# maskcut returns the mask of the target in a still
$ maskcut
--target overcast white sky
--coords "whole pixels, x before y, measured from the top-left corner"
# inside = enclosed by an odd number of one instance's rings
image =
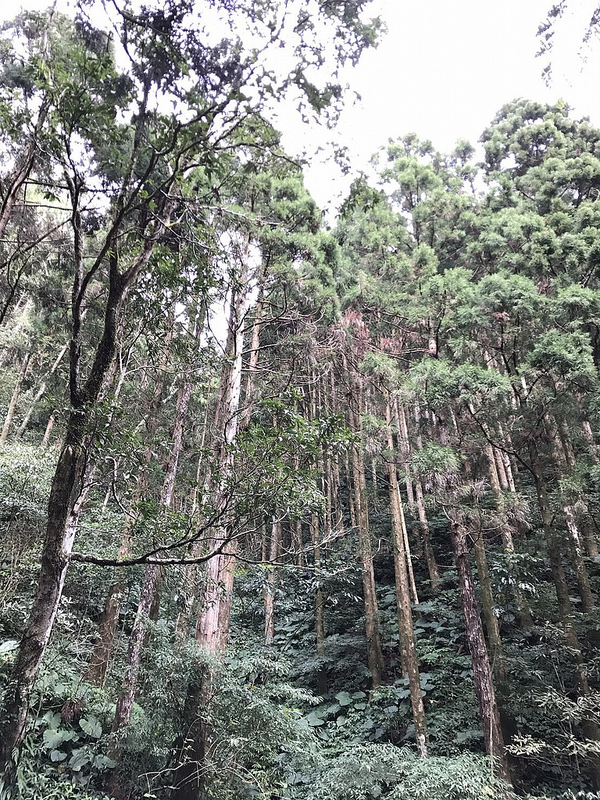
[[[519,96],[553,103],[560,98],[566,100],[579,116],[588,116],[600,126],[600,42],[596,41],[581,54],[581,43],[596,0],[571,0],[569,9],[556,28],[553,83],[547,88],[541,76],[545,60],[536,56],[540,43],[535,35],[553,0],[375,0],[373,7],[387,21],[388,33],[376,51],[368,52],[350,77],[352,85],[362,96],[362,102],[344,112],[339,127],[339,137],[351,149],[353,166],[364,168],[372,154],[389,140],[411,132],[428,139],[441,151],[450,151],[458,139],[463,138],[475,143],[502,105]],[[338,178],[323,165],[317,165],[307,173],[307,183],[321,204],[325,205]]]
[[[570,0],[568,11],[556,30],[554,60],[554,80],[548,88],[541,78],[544,60],[534,57],[540,45],[535,34],[553,0],[373,0],[370,15],[381,14],[389,30],[377,49],[364,55],[360,65],[346,75],[348,80],[363,100],[343,112],[337,132],[338,139],[349,148],[354,171],[365,169],[371,155],[389,140],[411,132],[432,140],[437,149],[448,152],[460,137],[475,143],[501,106],[518,96],[550,102],[562,98],[574,107],[578,116],[588,116],[600,126],[600,41],[593,44],[581,57],[581,41],[596,0]],[[307,171],[307,184],[322,207],[347,191],[349,180],[343,180],[328,155],[323,162],[316,158],[313,168]],[[330,135],[305,126],[295,119],[285,120],[285,145],[291,150],[316,150]],[[46,6],[45,0],[22,0],[21,5],[27,8]],[[0,17],[14,14],[18,4],[9,9],[2,3]]]

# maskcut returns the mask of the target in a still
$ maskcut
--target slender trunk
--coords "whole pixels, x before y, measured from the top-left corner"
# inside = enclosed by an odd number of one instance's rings
[[[473,534],[473,541],[481,598],[483,614],[487,635],[490,659],[494,676],[499,680],[506,678],[498,619],[495,612],[495,605],[487,561],[487,556],[482,533],[480,531]]]
[[[361,440],[353,445],[352,454],[354,493],[360,555],[362,570],[368,666],[371,673],[373,689],[381,684],[384,666],[380,640],[378,607],[374,572],[366,486],[363,445]],[[358,387],[356,399],[358,411],[350,410],[350,420],[352,429],[362,435],[361,409],[362,405],[360,391]]]
[[[248,424],[256,401],[255,390],[255,378],[258,366],[260,350],[260,336],[263,310],[264,294],[264,276],[261,271],[259,278],[258,295],[254,309],[254,320],[252,328],[252,333],[248,366],[244,397],[245,408],[240,416],[240,428],[245,428]]]
[[[314,511],[311,517],[311,536],[313,548],[315,591],[314,595],[316,648],[319,660],[324,659],[326,647],[325,641],[324,610],[325,595],[322,586],[321,573],[321,559],[320,536],[319,517]],[[317,690],[320,696],[325,695],[328,689],[328,681],[327,670],[324,664],[320,662],[317,673]]]
[[[277,581],[276,568],[276,564],[280,553],[282,533],[282,521],[274,516],[272,521],[271,534],[265,585],[263,595],[265,615],[265,623],[264,632],[265,644],[268,648],[273,645],[275,633],[275,594]]]
[[[591,425],[588,419],[584,419],[582,423],[582,430],[584,439],[589,452],[596,465],[600,460],[598,457],[598,450]]]
[[[504,550],[508,552],[514,552],[514,543],[511,529],[506,521],[506,516],[504,512],[504,505],[499,475],[498,464],[496,460],[496,450],[489,442],[485,449],[488,465],[488,472],[490,479],[490,486],[496,503],[496,507],[500,516],[500,532],[502,539]]]
[[[457,568],[468,642],[473,668],[474,684],[483,730],[486,752],[496,759],[497,774],[510,785],[511,781],[493,683],[492,674],[479,613],[471,571],[466,540],[466,533],[460,512],[453,511],[450,523],[452,544]]]
[[[398,627],[403,670],[408,676],[413,719],[418,750],[422,757],[427,756],[427,735],[425,714],[420,683],[419,667],[415,644],[407,565],[408,554],[405,548],[404,535],[406,528],[400,495],[395,461],[390,458],[388,465],[389,491],[392,525]],[[388,436],[388,450],[393,454],[394,448],[391,430],[391,414],[389,400],[387,406]]]
[[[296,566],[302,568],[304,565],[303,531],[301,518],[297,518],[294,525],[292,537],[293,546],[293,550],[295,557]]]
[[[428,571],[430,580],[431,590],[435,593],[439,587],[440,579],[439,569],[431,543],[430,532],[425,505],[424,494],[421,481],[418,477],[415,481],[415,492],[417,509]],[[417,447],[422,449],[422,438],[420,430],[421,423],[419,407],[417,403],[414,410],[417,431],[416,435]]]
[[[225,508],[227,501],[224,487],[233,467],[230,447],[236,438],[239,426],[239,412],[241,388],[243,333],[249,290],[247,283],[248,271],[248,240],[243,258],[243,274],[232,287],[229,316],[228,333],[213,426],[215,434],[214,453],[217,478],[212,486],[209,478],[206,490],[214,495],[217,510]],[[221,657],[228,637],[237,548],[237,542],[227,529],[227,520],[223,520],[221,528],[213,532],[207,545],[213,549],[222,548],[223,552],[215,555],[206,562],[204,594],[196,625],[196,641],[202,649]],[[210,727],[201,712],[209,705],[212,692],[213,677],[209,668],[204,667],[200,676],[190,682],[186,697],[184,721],[186,730],[179,756],[180,762],[174,773],[172,800],[199,800],[203,790],[202,770],[211,734]]]
[[[565,503],[563,510],[565,517],[566,526],[569,536],[569,541],[572,561],[575,573],[581,600],[581,610],[585,613],[591,612],[594,608],[594,598],[591,589],[587,570],[583,556],[582,548],[581,535],[576,520],[576,513],[571,505]]]
[[[398,487],[398,498],[402,511],[401,518],[404,548],[404,549],[411,592],[414,604],[419,605],[419,600],[414,573],[408,530],[404,513],[402,509],[402,501],[399,486]]]
[[[45,378],[41,383],[17,431],[17,437],[22,437],[29,423],[29,421],[37,404],[44,394],[46,390],[48,378],[54,374],[68,349],[68,342],[61,349],[50,370]],[[82,312],[82,318],[85,316]]]
[[[169,357],[168,350],[173,334],[173,325],[169,325],[162,358],[153,386],[152,394],[146,415],[146,444],[144,450],[143,465],[138,473],[130,504],[131,511],[126,518],[121,531],[121,537],[118,553],[118,558],[125,558],[129,555],[131,547],[131,534],[137,520],[137,508],[147,487],[147,469],[152,459],[154,451],[153,439],[158,423],[157,417],[164,386],[164,377]],[[96,686],[103,686],[110,660],[119,617],[122,599],[126,589],[122,568],[116,568],[113,583],[109,589],[105,603],[96,641],[86,675],[86,680]],[[124,370],[117,388],[119,391],[124,382]],[[143,386],[148,379],[146,375]]]
[[[440,581],[440,573],[435,554],[431,545],[429,524],[428,523],[423,490],[421,481],[418,477],[415,482],[415,492],[417,509],[423,544],[430,582],[431,589],[434,593],[438,590]]]
[[[48,419],[48,420],[42,440],[41,445],[43,448],[48,446],[50,441],[50,437],[55,423],[55,412],[53,411]]]
[[[28,353],[24,356],[18,378],[12,393],[2,429],[0,433],[0,445],[4,444],[7,440],[19,397],[21,392],[22,385],[27,373],[29,366],[32,353]]]
[[[516,486],[514,478],[514,475],[517,474],[516,463],[512,460],[510,455],[505,450],[501,450],[500,454],[504,465],[508,488],[511,493],[516,493]],[[501,439],[506,445],[508,449],[512,451],[513,449],[511,438],[507,432],[505,435],[502,424],[498,423],[498,431]]]
[[[510,487],[506,465],[503,455],[505,455],[496,447],[490,445],[499,484],[499,488],[503,491],[508,491]]]
[[[395,409],[396,417],[399,423],[399,439],[404,475],[405,485],[407,494],[409,509],[413,510],[415,505],[415,499],[412,479],[410,467],[410,442],[405,409],[400,403],[398,397],[395,400]]]
[[[348,496],[348,503],[351,527],[356,530],[358,526],[356,508],[354,500],[355,494],[355,490],[353,484],[354,483],[350,468],[350,459],[347,451],[346,450],[345,459],[345,467]]]
[[[160,574],[160,566],[155,564],[146,564],[143,582],[135,620],[130,636],[127,665],[123,680],[122,689],[117,702],[112,732],[117,733],[123,730],[129,725],[135,699],[143,646],[155,596],[156,587]],[[184,427],[191,390],[191,384],[187,381],[180,387],[171,450],[162,487],[160,501],[159,524],[164,524],[167,510],[170,506],[172,501],[178,464],[182,448]],[[112,759],[118,762],[120,754],[119,741],[111,754]]]

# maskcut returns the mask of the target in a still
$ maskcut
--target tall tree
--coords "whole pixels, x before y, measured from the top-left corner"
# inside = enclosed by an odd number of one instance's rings
[[[130,73],[120,73],[114,63],[110,37],[93,29],[83,15],[76,26],[66,20],[59,33],[44,28],[38,38],[52,35],[61,46],[44,61],[32,56],[27,64],[31,86],[49,96],[48,115],[41,120],[49,140],[53,173],[60,174],[68,204],[72,249],[72,287],[69,378],[70,406],[64,440],[50,494],[47,529],[37,594],[15,666],[2,732],[2,763],[10,773],[13,750],[23,739],[30,695],[54,623],[76,531],[73,513],[85,467],[95,411],[114,358],[117,332],[125,298],[139,278],[153,269],[160,259],[159,244],[167,238],[173,215],[189,205],[191,193],[184,187],[191,171],[200,167],[214,175],[218,170],[218,153],[235,142],[238,129],[257,112],[241,89],[246,85],[259,103],[277,80],[274,72],[260,69],[256,59],[282,40],[272,31],[280,31],[291,21],[281,5],[266,5],[258,14],[242,2],[219,9],[228,18],[243,17],[262,39],[266,48],[245,50],[239,39],[211,43],[210,26],[194,28],[192,3],[169,3],[159,9],[145,7],[138,13],[120,10],[116,18],[117,39],[130,64]],[[301,15],[306,44],[296,49],[296,68],[278,83],[282,91],[294,86],[306,100],[304,108],[318,111],[331,105],[341,90],[329,84],[320,88],[306,78],[305,69],[315,58],[321,65],[326,60],[318,45],[321,33],[310,15]],[[328,31],[338,31],[335,50],[338,62],[357,58],[361,50],[374,42],[377,25],[366,25],[359,16],[364,4],[323,4]],[[97,345],[88,342],[82,315],[96,286],[102,286],[103,304],[99,310],[100,332]],[[109,208],[97,237],[87,233],[93,214],[86,200],[99,187],[107,193]],[[4,195],[6,214],[12,210],[12,197],[24,183],[18,172]],[[209,196],[195,196],[195,203],[210,206],[214,193],[211,187]],[[33,164],[28,150],[23,175],[29,176]],[[171,99],[176,112],[165,112]]]

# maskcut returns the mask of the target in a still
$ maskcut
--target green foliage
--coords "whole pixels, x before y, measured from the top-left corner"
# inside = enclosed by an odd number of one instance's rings
[[[12,634],[21,629],[37,566],[37,559],[46,519],[46,509],[52,474],[56,457],[55,452],[17,443],[6,443],[0,450],[0,524],[2,532],[0,540],[0,589],[4,601],[0,610],[0,633]]]
[[[16,797],[23,800],[40,800],[66,798],[74,800],[104,800],[105,796],[100,790],[103,776],[114,764],[106,753],[107,740],[106,733],[110,722],[111,702],[102,691],[88,687],[81,682],[80,667],[69,648],[53,654],[52,667],[44,670],[36,687],[35,714],[31,717],[26,738],[19,758],[16,782]]]
[[[290,664],[274,651],[264,651],[250,638],[240,639],[234,643],[223,667],[213,666],[211,702],[202,712],[211,729],[211,748],[204,766],[208,790],[213,796],[229,800],[239,800],[243,797],[266,796],[284,791],[286,785],[307,774],[318,757],[316,743],[309,728],[302,724],[301,706],[316,702],[312,694],[287,682]],[[196,668],[202,669],[202,653],[197,653]]]
[[[484,798],[501,798],[510,796],[505,787],[493,778],[489,763],[484,758],[468,754],[452,758],[435,758],[419,759],[414,753],[387,745],[371,745],[351,747],[333,762],[329,762],[322,774],[315,794],[311,795],[312,800],[368,800],[375,797],[390,800],[446,800],[480,800]]]

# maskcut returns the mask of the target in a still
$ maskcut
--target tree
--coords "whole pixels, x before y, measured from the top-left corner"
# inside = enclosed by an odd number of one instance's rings
[[[49,142],[51,175],[61,175],[70,216],[72,279],[70,366],[70,407],[64,441],[50,492],[48,520],[39,584],[26,634],[20,647],[2,735],[2,758],[6,769],[24,734],[30,694],[53,626],[76,533],[77,490],[84,478],[98,399],[105,390],[116,347],[116,337],[126,297],[137,281],[160,263],[160,245],[168,239],[173,220],[190,204],[189,177],[198,168],[213,176],[219,173],[219,153],[240,143],[236,137],[244,122],[255,115],[257,106],[248,99],[255,93],[259,105],[275,80],[273,72],[261,71],[258,56],[280,41],[281,31],[290,21],[282,6],[265,6],[259,13],[242,3],[218,9],[227,16],[234,13],[252,23],[253,32],[262,34],[265,48],[245,50],[239,38],[210,45],[207,29],[190,28],[192,4],[170,2],[159,10],[145,7],[137,14],[119,9],[116,19],[117,38],[130,63],[130,73],[120,73],[115,66],[110,36],[94,29],[82,14],[76,24],[65,21],[66,36],[44,28],[41,35],[56,43],[58,51],[45,62],[33,57],[27,65],[30,85],[47,96],[48,114],[37,120]],[[296,69],[281,83],[281,88],[299,87],[306,99],[305,108],[328,108],[341,90],[329,84],[320,89],[308,78],[307,68],[325,61],[318,46],[320,32],[310,14],[297,19],[309,44],[299,48]],[[377,25],[366,25],[360,18],[363,4],[321,4],[329,28],[339,32],[335,55],[340,62],[357,57],[363,48],[373,43]],[[97,346],[88,343],[82,316],[92,290],[102,287],[103,299],[99,312],[100,334]],[[4,211],[9,215],[16,195],[33,168],[34,137],[5,193]],[[107,195],[109,208],[95,237],[88,232],[95,215],[86,201],[99,189]],[[212,206],[213,188],[207,196],[195,198],[195,205]],[[259,136],[250,146],[271,146]],[[176,110],[170,114],[163,110],[171,99]]]

